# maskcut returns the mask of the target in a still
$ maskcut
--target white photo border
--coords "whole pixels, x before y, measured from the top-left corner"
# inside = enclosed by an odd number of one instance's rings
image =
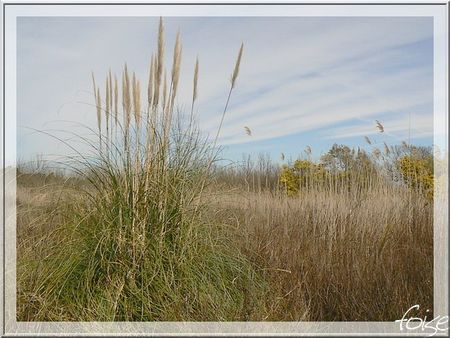
[[[3,240],[2,256],[3,268],[1,307],[2,334],[6,336],[89,336],[140,336],[144,335],[161,336],[244,336],[348,336],[352,335],[385,336],[420,336],[433,333],[433,330],[421,329],[410,331],[400,330],[399,323],[391,322],[16,322],[16,107],[16,23],[19,16],[149,16],[153,17],[166,16],[288,16],[292,17],[311,16],[329,17],[344,16],[422,16],[433,17],[434,37],[434,144],[438,146],[445,158],[435,165],[435,177],[443,177],[442,185],[435,186],[434,228],[434,316],[448,316],[448,287],[449,283],[448,274],[448,140],[448,25],[449,3],[347,3],[343,4],[305,3],[231,3],[227,4],[187,3],[133,3],[110,3],[27,3],[4,3],[2,7],[3,21],[3,89],[2,150],[3,174],[0,183],[3,193],[1,206],[3,221],[0,234]],[[435,335],[448,335],[448,330]]]

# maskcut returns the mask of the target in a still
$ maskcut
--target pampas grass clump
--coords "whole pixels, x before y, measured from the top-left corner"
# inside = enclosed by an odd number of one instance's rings
[[[74,216],[65,221],[60,251],[45,261],[46,270],[53,277],[39,281],[39,287],[28,292],[36,294],[41,301],[35,309],[23,309],[19,317],[31,317],[35,320],[58,320],[62,311],[66,320],[139,321],[170,320],[221,320],[247,318],[249,304],[258,300],[254,293],[262,284],[252,267],[227,238],[227,232],[218,225],[209,223],[203,215],[203,195],[210,179],[210,168],[216,157],[215,146],[220,129],[212,146],[200,134],[193,124],[193,111],[198,92],[199,61],[195,64],[191,116],[187,125],[181,113],[176,110],[176,99],[180,76],[182,49],[180,34],[176,36],[170,77],[166,77],[164,27],[161,19],[156,54],[151,56],[146,101],[143,105],[141,84],[135,73],[131,73],[125,63],[121,76],[121,88],[117,76],[110,71],[107,75],[103,94],[96,78],[92,75],[97,117],[97,141],[84,140],[91,148],[93,156],[80,155],[72,167],[88,184],[79,189],[76,205],[69,214]],[[236,82],[243,49],[241,45],[232,79],[227,105]]]

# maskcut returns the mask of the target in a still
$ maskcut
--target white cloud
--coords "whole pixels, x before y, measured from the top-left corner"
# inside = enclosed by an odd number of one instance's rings
[[[398,142],[401,141],[406,141],[410,136],[412,140],[414,139],[433,136],[433,120],[428,117],[430,116],[415,114],[406,114],[402,116],[395,116],[381,121],[384,127],[384,132],[382,135],[375,126],[375,121],[366,121],[362,126],[361,124],[330,129],[330,133],[323,136],[329,139],[336,139],[360,137],[375,135],[381,136],[385,135],[389,138],[393,139]]]
[[[237,144],[250,141],[243,131],[244,124],[253,130],[252,141],[261,140],[318,129],[359,119],[375,119],[380,114],[403,114],[405,110],[418,106],[432,106],[432,64],[421,62],[421,55],[410,55],[405,46],[432,38],[432,20],[425,18],[306,18],[174,18],[166,18],[167,36],[167,60],[171,60],[172,45],[177,29],[181,29],[183,41],[183,55],[179,104],[190,106],[193,68],[196,56],[200,58],[199,100],[196,108],[201,129],[214,135],[219,122],[229,87],[229,80],[240,43],[244,40],[245,48],[238,81],[220,138],[221,144]],[[146,78],[150,54],[156,44],[157,19],[153,18],[67,18],[58,20],[46,18],[20,18],[18,40],[19,124],[41,129],[45,127],[45,122],[61,119],[77,121],[95,126],[95,111],[88,105],[75,102],[92,102],[90,71],[94,71],[100,78],[111,67],[117,74],[125,60],[142,78]],[[422,125],[432,123],[432,111],[415,112]],[[37,152],[41,146],[22,136],[22,147]],[[347,135],[344,127],[340,131],[334,128],[336,135]],[[416,48],[418,52],[427,55],[427,51]]]

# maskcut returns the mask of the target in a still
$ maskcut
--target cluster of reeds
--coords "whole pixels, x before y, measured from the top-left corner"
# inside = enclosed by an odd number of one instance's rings
[[[110,214],[115,219],[107,221],[124,225],[118,227],[117,240],[119,254],[129,250],[130,260],[134,266],[138,265],[149,237],[161,242],[174,232],[182,228],[181,211],[186,211],[198,193],[193,183],[199,174],[199,168],[210,156],[206,144],[192,126],[183,129],[177,122],[181,123],[180,116],[174,114],[180,72],[182,48],[179,33],[176,38],[171,74],[168,80],[165,59],[164,27],[161,19],[159,26],[159,30],[156,54],[151,56],[146,101],[144,105],[141,99],[141,85],[134,72],[131,75],[126,64],[123,68],[120,87],[117,77],[110,72],[106,78],[104,100],[94,78],[93,83],[97,111],[98,143],[93,145],[96,151],[98,163],[94,166],[90,164],[89,179],[95,188],[92,195],[92,200],[97,200],[101,196],[105,209],[103,214],[108,214],[108,209],[112,206],[119,207]],[[197,81],[194,82],[193,106],[196,99]]]
[[[281,167],[260,157],[258,162],[244,161],[245,165],[219,169],[220,179],[229,193],[218,194],[216,208],[221,210],[217,217],[224,222],[241,230],[237,239],[245,253],[262,271],[270,287],[263,320],[364,321],[390,321],[400,318],[412,304],[421,304],[421,316],[433,313],[433,157],[432,148],[416,146],[406,143],[389,146],[385,143],[365,138],[369,149],[352,149],[344,145],[335,145],[317,160],[313,159],[311,147],[305,148],[305,155]],[[385,132],[384,126],[377,120],[376,127],[381,134]],[[266,184],[273,176],[278,178],[274,187]],[[261,164],[274,170],[265,172],[260,170]],[[384,145],[384,152],[379,149],[379,144]]]
[[[311,191],[302,193],[299,198],[290,198],[282,194],[243,192],[239,195],[235,194],[217,196],[217,208],[221,207],[217,217],[230,226],[240,229],[237,241],[248,258],[259,267],[269,286],[265,309],[260,312],[263,320],[276,321],[392,321],[400,318],[412,304],[420,304],[422,310],[418,316],[431,315],[433,310],[433,207],[423,195],[413,193],[411,197],[403,188],[388,186],[371,187],[364,196],[357,193],[342,194],[331,191]]]
[[[240,230],[236,240],[248,258],[261,269],[270,288],[265,309],[261,314],[264,320],[361,321],[390,321],[400,318],[412,304],[421,304],[421,316],[432,313],[433,307],[433,202],[420,186],[413,187],[400,181],[390,179],[374,162],[367,166],[354,164],[345,171],[330,172],[325,176],[323,167],[306,159],[297,161],[284,172],[285,184],[267,190],[263,179],[255,182],[255,187],[249,190],[245,177],[259,177],[259,170],[248,173],[243,169],[239,171],[221,171],[221,181],[231,183],[232,190],[227,189],[216,197],[217,206],[213,210],[221,210],[216,217],[229,226]],[[293,194],[286,194],[288,183],[292,183]]]

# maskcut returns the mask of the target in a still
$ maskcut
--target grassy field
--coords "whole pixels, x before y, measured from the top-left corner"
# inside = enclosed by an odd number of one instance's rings
[[[361,194],[351,191],[337,193],[326,189],[302,192],[291,198],[282,190],[245,189],[244,185],[231,187],[222,181],[213,183],[205,194],[208,203],[203,206],[195,239],[189,239],[189,249],[170,242],[173,247],[154,248],[155,252],[146,252],[152,260],[138,263],[150,273],[144,301],[131,290],[125,294],[126,287],[142,288],[124,273],[123,279],[114,280],[114,265],[125,259],[119,249],[106,258],[107,252],[99,252],[98,246],[106,231],[95,218],[83,226],[82,218],[86,213],[85,196],[79,192],[79,187],[88,184],[79,180],[46,174],[19,174],[17,195],[18,211],[18,319],[23,320],[312,320],[374,320],[394,320],[413,303],[432,310],[433,288],[433,209],[429,199],[416,192],[409,192],[403,187],[390,186],[373,188]],[[132,269],[132,261],[127,261],[117,269]],[[149,245],[160,237],[149,238]],[[107,242],[107,248],[119,244]],[[115,302],[124,301],[121,309]]]
[[[17,319],[21,321],[298,321],[378,321],[399,319],[411,305],[420,304],[422,312],[433,309],[433,156],[431,149],[409,145],[386,145],[382,151],[367,138],[366,150],[336,145],[320,157],[313,157],[309,148],[295,161],[274,162],[262,155],[257,161],[248,160],[226,167],[219,165],[218,138],[238,77],[243,45],[238,52],[217,134],[213,139],[205,139],[196,127],[194,109],[197,97],[198,61],[195,67],[191,111],[184,115],[175,106],[181,61],[181,42],[178,36],[175,42],[171,72],[164,71],[164,28],[161,21],[157,49],[151,60],[148,87],[143,91],[138,77],[124,66],[121,79],[109,72],[102,90],[93,76],[98,128],[86,127],[94,137],[80,137],[75,141],[86,143],[89,153],[82,153],[62,139],[76,153],[62,162],[68,172],[60,174],[44,166],[19,166],[17,180]],[[376,128],[383,134],[384,126],[377,121]]]
[[[433,246],[432,209],[425,199],[418,197],[410,206],[401,191],[389,192],[371,191],[363,198],[323,192],[306,193],[299,198],[291,199],[266,193],[248,193],[219,199],[217,207],[224,222],[234,226],[239,234],[238,241],[245,254],[258,267],[270,287],[266,311],[260,318],[265,320],[364,321],[394,320],[410,304],[422,304],[432,310],[433,288]]]

